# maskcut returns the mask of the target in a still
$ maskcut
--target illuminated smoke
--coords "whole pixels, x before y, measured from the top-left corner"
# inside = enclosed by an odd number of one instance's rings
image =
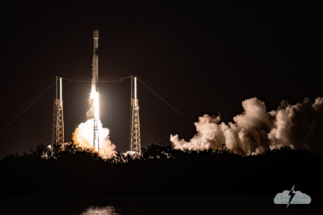
[[[95,86],[92,85],[91,90],[90,96],[88,102],[90,107],[86,114],[87,118],[92,118],[94,117],[99,118],[99,92],[96,91]]]
[[[101,157],[106,158],[112,156],[116,153],[115,149],[116,147],[109,139],[109,128],[103,128],[102,124],[99,117],[99,94],[96,90],[92,84],[89,100],[90,109],[88,110],[86,114],[89,119],[85,122],[80,124],[73,134],[73,139],[74,143],[78,143],[80,147],[85,148],[93,148],[93,144],[94,136],[93,138],[94,130],[94,118],[96,119],[98,131],[99,139],[98,143],[95,144],[98,152]]]
[[[219,125],[218,124],[220,120],[220,117],[215,118],[207,115],[202,116],[204,117],[199,117],[199,122],[194,123],[196,127],[196,129],[198,133],[192,138],[190,142],[186,142],[184,139],[180,140],[178,139],[178,135],[172,136],[171,134],[171,142],[173,142],[175,147],[175,149],[188,149],[193,150],[208,149],[210,148],[215,149],[221,147],[221,146],[224,142],[224,135],[223,135]]]
[[[266,107],[264,103],[256,98],[251,98],[242,102],[244,112],[238,115],[233,118],[234,123],[225,124],[220,122],[220,116],[216,117],[205,115],[199,118],[199,122],[194,123],[196,127],[197,132],[192,139],[188,142],[182,139],[179,139],[178,135],[170,135],[170,140],[173,144],[175,149],[182,149],[201,150],[208,149],[221,150],[223,143],[229,149],[236,153],[240,153],[249,154],[252,146],[253,154],[263,153],[267,149],[279,148],[283,146],[287,146],[294,148],[308,149],[323,152],[323,144],[320,144],[320,141],[323,137],[323,98],[317,98],[314,103],[307,98],[302,102],[295,105],[289,105],[288,101],[283,101],[276,111],[266,112]]]
[[[95,206],[97,207],[91,206],[90,207],[85,210],[87,211],[85,211],[80,215],[109,215],[118,214],[115,212],[115,208],[112,206],[101,207]]]
[[[90,119],[85,122],[80,124],[73,134],[73,139],[74,143],[78,143],[80,147],[85,148],[92,148],[93,146],[93,119]],[[100,147],[98,152],[101,157],[106,158],[113,155],[114,155],[116,146],[109,141],[109,129],[107,128],[103,128],[101,121],[100,120],[98,121],[99,139]]]

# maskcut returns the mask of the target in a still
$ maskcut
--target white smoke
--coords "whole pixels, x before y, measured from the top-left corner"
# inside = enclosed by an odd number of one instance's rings
[[[109,138],[109,132],[110,132],[108,128],[103,128],[101,121],[99,117],[99,94],[96,90],[93,84],[92,84],[90,96],[88,101],[90,107],[86,114],[88,120],[85,122],[80,124],[73,134],[73,139],[74,143],[79,144],[80,147],[85,148],[94,148],[94,118],[96,119],[97,126],[99,138],[98,143],[95,144],[99,154],[103,158],[107,158],[115,155],[116,153],[115,148],[117,147],[113,144],[112,144]]]
[[[109,215],[118,214],[115,211],[117,210],[112,206],[101,207],[97,206],[90,206],[90,207],[85,210],[87,211],[85,211],[80,215]]]
[[[323,98],[317,98],[313,104],[308,97],[301,103],[291,106],[287,101],[283,101],[276,111],[266,112],[266,107],[264,103],[256,98],[251,98],[242,102],[244,112],[238,115],[233,118],[234,123],[229,122],[229,126],[224,123],[220,123],[220,116],[216,117],[205,115],[199,118],[199,122],[194,123],[196,127],[197,132],[191,140],[187,142],[183,139],[179,139],[177,135],[170,135],[170,140],[173,144],[175,149],[203,150],[206,149],[220,150],[223,143],[229,149],[236,153],[253,154],[263,153],[267,149],[279,148],[284,146],[288,146],[292,148],[297,148],[317,150],[323,150],[323,144],[319,144],[319,140],[323,137]]]
[[[85,148],[93,148],[93,129],[94,125],[93,123],[93,119],[90,119],[85,122],[80,124],[73,134],[73,139],[74,143],[78,143],[80,147]],[[112,144],[109,138],[109,132],[110,132],[108,128],[103,128],[101,121],[99,120],[97,123],[98,127],[99,139],[99,147],[100,145],[98,152],[101,157],[106,158],[111,156],[115,154],[115,150],[116,146]]]
[[[196,127],[196,129],[198,133],[192,138],[190,142],[186,142],[184,139],[180,140],[178,139],[178,135],[172,136],[171,134],[171,142],[173,142],[175,147],[175,149],[181,149],[181,150],[185,149],[194,150],[214,148],[219,148],[224,142],[224,136],[218,124],[220,120],[220,117],[215,118],[207,115],[202,116],[204,117],[199,117],[199,122],[194,123]]]

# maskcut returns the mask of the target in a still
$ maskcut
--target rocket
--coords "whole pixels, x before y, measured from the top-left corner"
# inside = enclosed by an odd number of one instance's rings
[[[98,29],[97,29],[93,31],[93,38],[94,42],[93,51],[93,55],[92,72],[92,87],[94,87],[95,91],[98,92],[98,45],[99,33]]]
[[[93,126],[94,124],[93,131],[93,147],[95,150],[99,150],[100,146],[99,145],[99,133],[98,129],[99,115],[99,101],[98,80],[98,42],[99,34],[98,29],[97,29],[93,31],[93,38],[94,42],[93,51],[92,74],[92,83],[91,90],[92,103],[93,111]]]

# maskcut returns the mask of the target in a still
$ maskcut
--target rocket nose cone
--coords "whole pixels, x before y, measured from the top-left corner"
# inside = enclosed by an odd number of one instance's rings
[[[93,39],[99,39],[99,33],[98,29],[95,29],[93,32]]]

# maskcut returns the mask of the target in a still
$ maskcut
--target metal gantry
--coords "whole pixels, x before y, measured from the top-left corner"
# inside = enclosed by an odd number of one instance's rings
[[[139,105],[137,95],[137,77],[135,77],[131,76],[131,116],[130,121],[131,119],[130,126],[131,124],[130,133],[130,151],[134,151],[139,153],[140,155],[141,151],[141,147],[140,132],[140,128],[139,109]]]
[[[61,144],[64,142],[64,125],[63,108],[62,89],[62,78],[57,76],[56,77],[56,95],[54,100],[53,111],[53,123],[52,140],[52,144],[58,143]]]

